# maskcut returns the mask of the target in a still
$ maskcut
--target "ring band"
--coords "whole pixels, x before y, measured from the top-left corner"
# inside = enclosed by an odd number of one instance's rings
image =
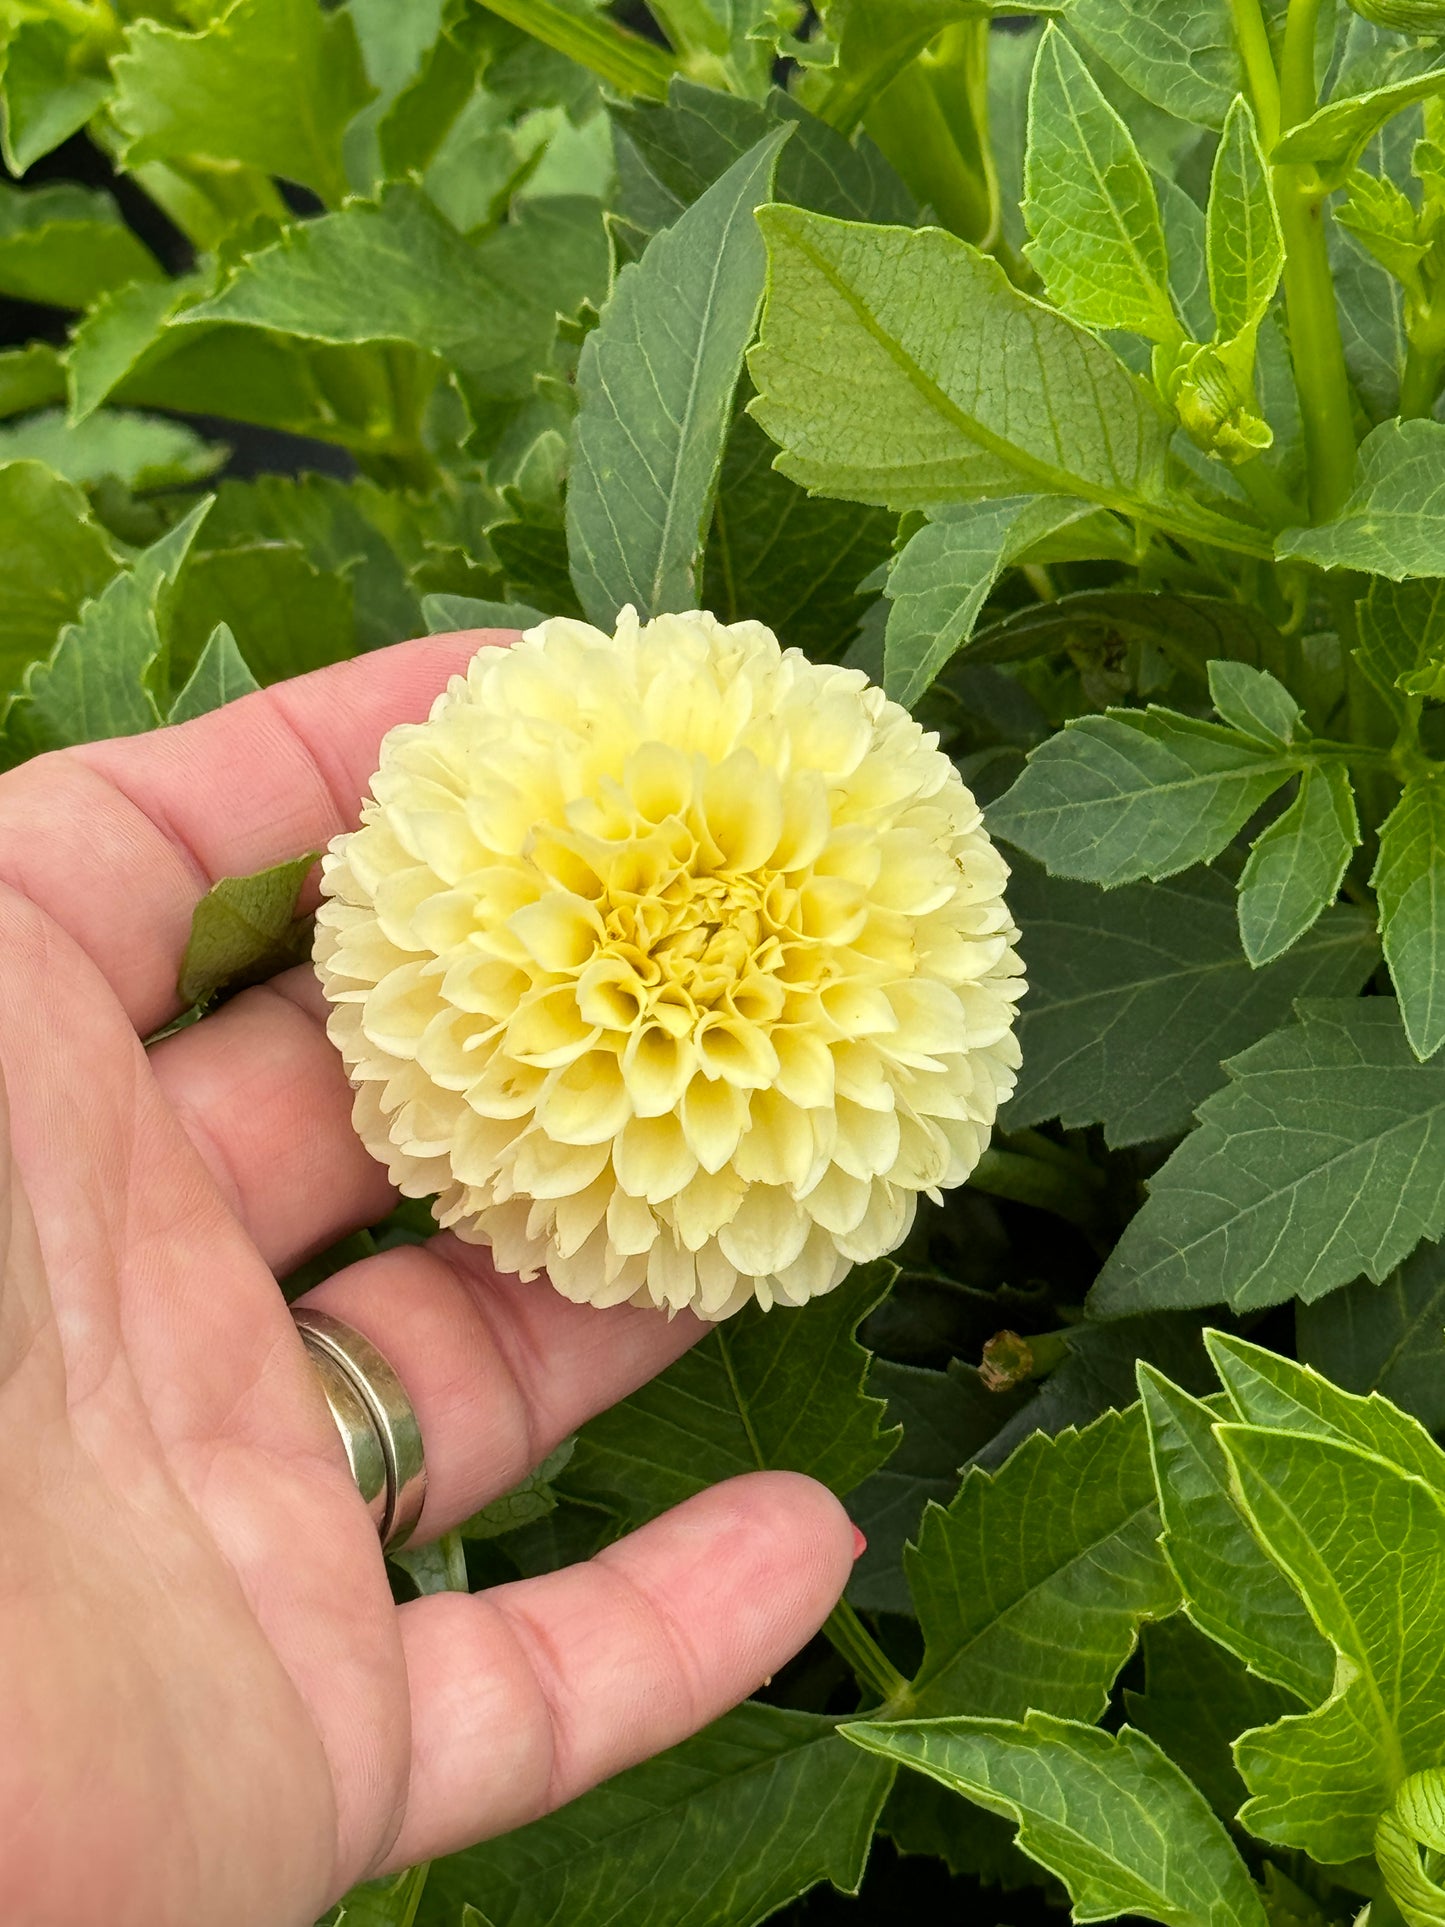
[[[414,1408],[396,1372],[376,1347],[358,1331],[331,1315],[307,1308],[293,1308],[292,1316],[317,1372],[359,1491],[377,1528],[384,1553],[399,1550],[408,1541],[421,1515],[427,1487],[424,1449]]]

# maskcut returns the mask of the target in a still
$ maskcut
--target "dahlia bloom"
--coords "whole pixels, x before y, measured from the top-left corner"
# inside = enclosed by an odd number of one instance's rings
[[[548,620],[512,647],[485,646],[437,700],[428,721],[389,732],[359,830],[335,839],[326,858],[315,956],[355,1095],[356,1129],[406,1196],[437,1195],[437,1221],[492,1249],[499,1267],[600,1305],[631,1301],[723,1319],[749,1300],[799,1306],[904,1238],[920,1196],[960,1183],[976,1165],[1019,1061],[1012,1026],[1023,981],[1003,889],[1008,869],[985,834],[977,805],[936,741],[856,670],[815,665],[755,622],[727,626],[703,613],[642,623],[627,609],[613,638],[576,620]]]

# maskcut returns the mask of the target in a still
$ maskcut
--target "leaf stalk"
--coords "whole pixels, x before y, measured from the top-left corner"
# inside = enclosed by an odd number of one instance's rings
[[[889,1717],[906,1717],[913,1707],[910,1684],[888,1658],[846,1599],[841,1599],[829,1615],[822,1629],[825,1637],[850,1667],[861,1688],[870,1688],[879,1694],[886,1704]]]

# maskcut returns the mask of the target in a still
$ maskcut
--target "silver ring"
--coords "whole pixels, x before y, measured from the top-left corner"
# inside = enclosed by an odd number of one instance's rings
[[[355,1329],[331,1315],[308,1308],[293,1308],[292,1315],[307,1351],[313,1361],[359,1491],[377,1527],[384,1553],[398,1550],[407,1543],[422,1513],[427,1484],[424,1449],[414,1407],[395,1370],[375,1346]]]

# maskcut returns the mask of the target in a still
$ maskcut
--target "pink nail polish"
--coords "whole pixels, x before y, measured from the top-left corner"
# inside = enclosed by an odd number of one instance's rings
[[[860,1529],[855,1524],[853,1528],[854,1550],[853,1556],[855,1561],[861,1557],[867,1548],[867,1539]]]

